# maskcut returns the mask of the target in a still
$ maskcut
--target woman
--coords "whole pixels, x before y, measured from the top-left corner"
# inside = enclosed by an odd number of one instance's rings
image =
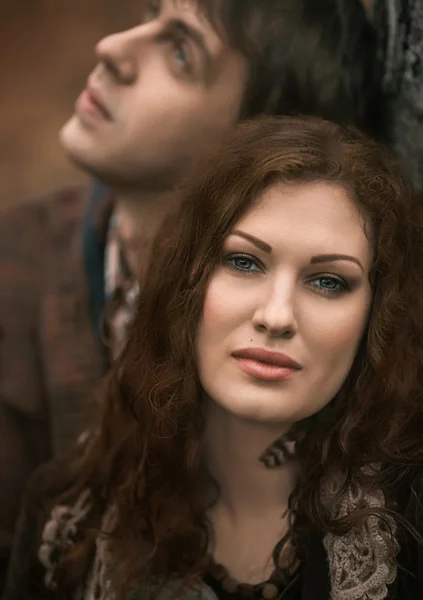
[[[423,597],[422,507],[421,462],[423,457],[422,358],[423,241],[418,207],[407,184],[389,157],[359,133],[321,120],[285,118],[261,120],[243,125],[189,187],[179,221],[162,231],[126,349],[106,385],[104,415],[100,431],[76,466],[76,482],[53,508],[42,533],[38,563],[29,580],[17,557],[29,552],[28,529],[36,526],[28,514],[19,534],[5,597],[44,597],[32,587],[42,574],[47,589],[69,598],[145,598],[151,593],[164,597],[252,598],[300,600],[415,599]]]

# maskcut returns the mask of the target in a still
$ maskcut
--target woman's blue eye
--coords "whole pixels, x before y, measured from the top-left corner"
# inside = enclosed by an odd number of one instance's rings
[[[322,276],[317,278],[310,283],[325,293],[333,294],[345,292],[348,288],[347,283],[342,279],[330,276]]]
[[[240,255],[236,256],[232,256],[228,257],[225,261],[229,266],[235,270],[239,271],[248,272],[260,272],[261,270],[253,259],[247,256]]]

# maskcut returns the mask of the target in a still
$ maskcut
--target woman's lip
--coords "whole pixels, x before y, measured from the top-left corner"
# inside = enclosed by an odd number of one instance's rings
[[[298,369],[288,367],[284,367],[273,364],[266,363],[252,359],[239,357],[233,357],[242,371],[249,375],[261,380],[270,381],[280,381],[289,379],[298,372]]]
[[[301,369],[302,365],[287,355],[280,352],[272,351],[262,347],[248,347],[236,350],[231,353],[236,358],[251,359],[251,360],[281,367],[293,369]]]

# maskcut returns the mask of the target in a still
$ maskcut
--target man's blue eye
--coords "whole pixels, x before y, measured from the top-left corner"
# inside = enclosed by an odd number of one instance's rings
[[[175,49],[175,59],[183,66],[185,66],[186,62],[186,55],[183,49],[179,44]]]

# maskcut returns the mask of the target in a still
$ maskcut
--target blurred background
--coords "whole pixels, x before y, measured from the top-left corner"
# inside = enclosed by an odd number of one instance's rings
[[[72,112],[75,99],[84,86],[87,77],[95,62],[94,50],[96,42],[108,33],[116,31],[134,22],[141,1],[129,0],[0,0],[0,212],[9,206],[35,197],[39,194],[68,183],[84,181],[84,177],[67,161],[60,148],[57,137],[59,129]]]

